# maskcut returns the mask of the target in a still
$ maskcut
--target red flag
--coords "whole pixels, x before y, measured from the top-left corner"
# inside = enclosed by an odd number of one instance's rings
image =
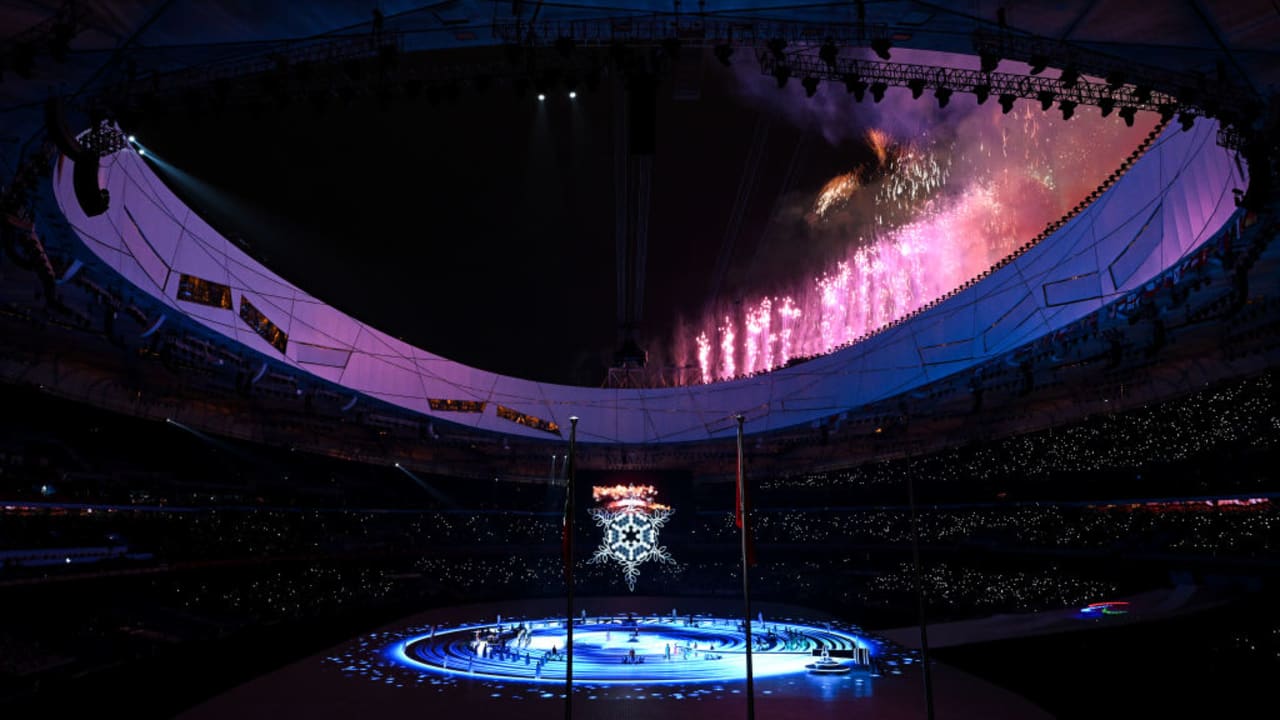
[[[740,529],[744,527],[744,506],[745,504],[743,494],[743,477],[740,468],[736,479],[735,490],[735,526]]]
[[[570,445],[565,467],[566,475],[566,493],[562,532],[562,548],[563,570],[566,584],[572,593],[573,575],[573,553],[574,489],[576,466],[576,433],[577,417],[571,417]]]
[[[569,539],[568,513],[569,509],[566,504],[566,513],[562,529],[562,554],[564,578],[566,583],[572,583],[572,564],[571,551]]]
[[[746,485],[745,470],[740,456],[735,489],[735,526],[742,530],[744,537],[744,551],[747,563],[751,566],[756,566],[756,559],[753,534],[749,521],[750,515],[750,508]]]
[[[564,577],[566,584],[572,584],[572,571],[573,553],[571,540],[573,504],[572,499],[573,488],[571,478],[566,485],[566,498],[562,523],[562,556]]]

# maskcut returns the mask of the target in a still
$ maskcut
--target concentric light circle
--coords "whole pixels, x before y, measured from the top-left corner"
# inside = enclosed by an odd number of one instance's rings
[[[712,683],[745,679],[746,636],[740,620],[720,617],[684,618],[651,616],[593,618],[574,624],[574,679],[584,684]],[[386,649],[389,656],[399,664],[427,672],[474,678],[563,683],[567,666],[564,656],[567,635],[563,618],[547,618],[498,624],[464,625],[419,633]],[[813,662],[815,652],[825,649],[837,655],[872,646],[870,642],[838,629],[787,622],[753,622],[753,676],[759,678],[806,672],[806,665]]]

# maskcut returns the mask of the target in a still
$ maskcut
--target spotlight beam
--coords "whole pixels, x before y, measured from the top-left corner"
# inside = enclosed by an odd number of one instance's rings
[[[394,467],[410,478],[441,504],[445,509],[455,509],[459,506],[453,499],[427,482],[417,475],[397,462]]]

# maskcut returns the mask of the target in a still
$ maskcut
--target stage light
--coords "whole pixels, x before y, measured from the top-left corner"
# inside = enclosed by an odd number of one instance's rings
[[[777,65],[774,70],[773,75],[779,89],[784,88],[791,75],[791,70],[789,66],[783,65]]]
[[[1070,120],[1073,115],[1078,103],[1071,100],[1062,100],[1059,106],[1064,120]]]
[[[576,99],[577,95],[576,91],[569,91],[568,96],[571,99]]]
[[[888,87],[886,83],[877,81],[869,86],[870,91],[874,102],[879,104],[883,99],[886,91]]]
[[[1157,107],[1163,122],[1171,121],[1175,113],[1175,106],[1169,103],[1162,103]]]
[[[890,52],[892,44],[889,38],[883,37],[872,39],[870,45],[875,54],[883,60],[890,60],[891,56]]]
[[[1007,114],[1012,111],[1017,96],[1010,94],[1002,94],[999,98],[999,102],[1001,106],[1003,114]]]
[[[776,61],[780,63],[786,61],[785,50],[787,46],[787,42],[783,39],[779,37],[769,40],[766,46],[773,56]]]
[[[1129,106],[1121,108],[1118,113],[1128,127],[1134,127],[1136,108]]]
[[[1048,111],[1052,106],[1056,96],[1052,91],[1046,90],[1042,90],[1037,93],[1037,98],[1041,105],[1043,111]]]
[[[973,92],[977,100],[977,104],[982,105],[989,99],[992,88],[989,84],[980,84],[973,87]]]
[[[1109,88],[1114,91],[1123,86],[1126,82],[1126,78],[1125,73],[1119,70],[1112,70],[1106,77],[1106,81]]]
[[[145,148],[140,148],[138,152],[139,156],[144,156],[147,154]]]
[[[1030,67],[1029,71],[1031,75],[1036,75],[1042,72],[1047,68],[1048,62],[1048,58],[1042,54],[1033,54],[1030,59],[1029,63]]]
[[[911,91],[913,99],[919,99],[921,96],[926,83],[923,79],[913,78],[907,82],[907,86]]]
[[[137,142],[136,137],[135,135],[130,134],[127,138],[128,142],[132,143],[136,143]]]
[[[838,49],[831,39],[827,39],[821,47],[818,54],[819,59],[829,67],[834,69],[836,65],[838,53]]]
[[[1001,59],[997,53],[989,50],[979,52],[981,72],[986,73],[990,73],[995,71]]]
[[[1133,94],[1136,101],[1142,104],[1148,103],[1151,101],[1152,89],[1149,85],[1139,84],[1134,87]]]
[[[1189,112],[1183,112],[1178,115],[1178,122],[1180,123],[1182,131],[1187,132],[1191,130],[1195,121],[1195,116]]]
[[[869,84],[862,80],[855,74],[850,73],[844,76],[844,82],[848,93],[854,95],[856,102],[862,102]]]
[[[1101,111],[1101,117],[1107,117],[1113,112],[1116,102],[1114,98],[1104,97],[1099,100],[1099,107]]]
[[[1080,75],[1078,70],[1073,66],[1068,65],[1062,72],[1060,76],[1060,81],[1065,88],[1073,88],[1078,83]]]
[[[816,93],[819,83],[819,78],[812,76],[806,76],[801,82],[803,88],[807,97],[812,98]]]
[[[729,67],[731,63],[730,59],[734,51],[733,47],[726,43],[716,44],[713,50],[713,53],[717,60],[725,67]]]
[[[545,102],[546,98],[546,94],[541,92],[537,94],[537,99],[541,102]]]
[[[938,102],[939,108],[945,108],[949,102],[950,98],[953,93],[951,89],[944,87],[940,87],[935,90],[934,95]]]

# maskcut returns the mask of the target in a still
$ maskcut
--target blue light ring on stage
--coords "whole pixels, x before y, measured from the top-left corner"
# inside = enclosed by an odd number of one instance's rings
[[[695,627],[655,618],[626,624],[615,622],[585,624],[575,631],[574,677],[581,686],[625,684],[654,684],[673,685],[733,682],[745,679],[744,643],[736,622],[701,619]],[[475,656],[469,643],[457,637],[463,633],[498,628],[493,624],[470,625],[418,634],[386,648],[386,657],[407,668],[460,678],[521,682],[563,684],[563,660],[546,661],[546,673],[539,672],[538,664],[545,653],[548,638],[556,648],[563,645],[563,629],[555,619],[530,622],[530,639],[541,638],[539,646],[505,653],[505,658]],[[804,638],[803,650],[783,650],[776,645],[753,653],[755,678],[804,673],[813,656],[810,650],[824,646],[832,650],[849,650],[872,645],[846,632],[789,622],[779,626]],[[629,655],[632,630],[637,629],[645,638],[638,656],[645,660],[635,664],[623,662]],[[698,646],[691,659],[679,658],[682,646]],[[672,656],[656,652],[658,647],[672,648]],[[600,637],[610,638],[617,633],[619,640],[600,643]]]

